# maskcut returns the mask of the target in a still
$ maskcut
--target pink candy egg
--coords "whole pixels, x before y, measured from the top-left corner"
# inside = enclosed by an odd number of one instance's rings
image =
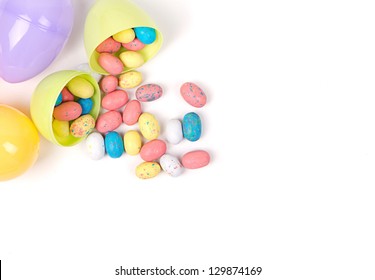
[[[132,101],[128,102],[124,109],[123,114],[123,122],[127,125],[133,125],[137,123],[139,118],[142,113],[142,110],[140,102],[137,100],[130,100]]]
[[[65,86],[61,92],[62,96],[62,102],[70,101],[74,101],[74,97],[72,93],[70,93],[70,92]]]
[[[97,52],[102,53],[115,53],[120,50],[121,46],[121,43],[118,42],[111,37],[109,37],[99,45],[96,49]]]
[[[82,108],[79,103],[73,101],[69,101],[63,103],[56,107],[54,109],[53,115],[55,119],[62,121],[69,121],[73,120],[77,118],[81,115],[82,111]]]
[[[181,86],[180,91],[181,95],[186,102],[192,106],[199,108],[203,107],[206,104],[207,100],[205,93],[195,84],[190,82],[186,82],[188,83],[185,83]]]
[[[128,43],[122,43],[122,46],[128,50],[134,51],[138,51],[144,48],[145,46],[145,44],[141,42],[138,38],[135,38],[134,40]]]
[[[154,84],[145,84],[147,85],[143,85],[136,90],[136,99],[142,102],[148,102],[153,101],[158,99],[162,96],[163,92],[162,88],[158,85]]]
[[[102,100],[102,107],[107,110],[116,110],[120,108],[125,105],[128,101],[129,99],[128,94],[126,91],[122,90],[116,90],[106,95]]]
[[[155,139],[148,142],[142,146],[140,153],[141,158],[145,161],[153,161],[158,159],[163,155],[166,153],[166,143],[163,141],[159,139]]]
[[[123,64],[119,58],[109,53],[101,53],[99,56],[98,61],[99,65],[106,71],[110,74],[115,76],[120,74],[123,70],[124,69],[124,65]]]
[[[122,118],[120,113],[116,111],[109,111],[99,116],[96,123],[96,128],[99,132],[104,133],[115,130],[116,129],[120,126],[122,122]]]
[[[210,156],[208,152],[201,150],[195,150],[197,151],[192,151],[185,154],[183,156],[181,161],[183,166],[188,169],[195,169],[203,167],[209,164],[210,160]]]
[[[100,86],[101,90],[105,93],[109,93],[115,91],[118,85],[118,79],[117,77],[112,75],[108,75],[108,76],[103,77],[101,81],[100,82]]]

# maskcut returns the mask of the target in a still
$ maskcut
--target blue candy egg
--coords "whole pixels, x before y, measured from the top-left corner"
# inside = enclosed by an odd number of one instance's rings
[[[153,43],[156,39],[156,32],[154,28],[146,27],[136,27],[134,29],[136,36],[141,42],[145,44],[149,44]]]
[[[91,111],[93,106],[93,102],[90,98],[84,99],[85,98],[80,98],[77,102],[81,105],[82,109],[82,115],[89,114]]]
[[[57,106],[61,104],[63,100],[63,98],[62,93],[60,93],[55,103],[55,106]]]
[[[120,158],[124,151],[124,146],[122,138],[117,132],[112,131],[105,135],[105,148],[108,155],[112,158]]]
[[[190,141],[197,141],[201,136],[202,127],[201,122],[199,115],[193,112],[190,112],[185,115],[182,122],[183,130],[183,137]]]

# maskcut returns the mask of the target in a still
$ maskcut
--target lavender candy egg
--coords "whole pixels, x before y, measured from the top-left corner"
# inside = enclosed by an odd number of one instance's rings
[[[158,99],[163,95],[163,91],[161,87],[159,85],[153,84],[145,84],[147,85],[143,85],[137,89],[135,94],[137,99],[138,100],[142,102],[148,102],[153,101]]]
[[[95,160],[99,160],[105,156],[105,147],[103,135],[97,132],[93,132],[87,137],[85,142],[87,151],[91,159]]]

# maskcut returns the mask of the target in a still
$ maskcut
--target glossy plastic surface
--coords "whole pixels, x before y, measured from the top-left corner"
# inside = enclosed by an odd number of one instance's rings
[[[0,0],[0,76],[6,81],[12,83],[22,82],[31,78],[42,72],[50,65],[60,52],[65,44],[71,32],[73,24],[73,8],[71,0]]]
[[[31,120],[21,112],[14,108],[0,103],[0,181],[3,181],[15,178],[27,171],[34,163],[38,157],[39,149],[39,136],[37,130]]]
[[[99,53],[95,51],[98,45],[100,44],[109,37],[119,32],[130,28],[139,27],[153,27],[156,31],[156,40],[151,44],[144,47],[140,52],[146,62],[156,55],[162,45],[163,39],[162,34],[148,14],[138,6],[129,0],[97,0],[97,1],[90,10],[86,18],[84,34],[84,40],[87,57],[88,57],[90,66],[95,72],[106,75],[108,74],[98,63]],[[133,69],[125,67],[123,73]],[[120,52],[125,51],[122,48]]]

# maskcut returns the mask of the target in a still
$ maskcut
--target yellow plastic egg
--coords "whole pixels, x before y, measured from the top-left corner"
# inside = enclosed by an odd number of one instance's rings
[[[38,156],[39,150],[39,137],[38,132],[32,121],[24,114],[13,107],[2,104],[0,104],[0,181],[12,179],[26,172],[35,162]]]

